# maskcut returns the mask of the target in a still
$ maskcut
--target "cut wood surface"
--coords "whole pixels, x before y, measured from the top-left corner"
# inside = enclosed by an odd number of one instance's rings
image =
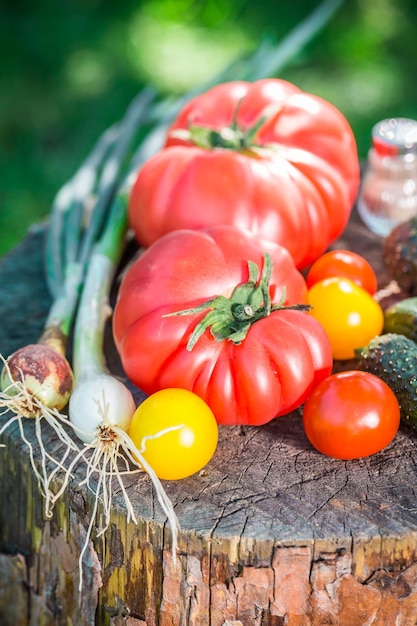
[[[0,449],[0,624],[15,626],[37,625],[216,626],[306,626],[327,624],[341,626],[408,626],[417,624],[417,567],[416,434],[403,426],[390,446],[372,457],[347,462],[327,458],[312,449],[303,432],[300,410],[260,427],[221,427],[218,449],[206,469],[186,480],[163,483],[181,523],[178,561],[172,562],[170,532],[147,475],[131,476],[125,485],[138,516],[138,524],[128,523],[122,497],[116,490],[110,528],[104,538],[94,536],[103,521],[98,514],[93,539],[85,556],[83,592],[78,592],[79,577],[78,560],[87,533],[93,497],[82,485],[82,465],[74,476],[66,495],[58,504],[50,521],[43,518],[43,502],[31,473],[27,446],[22,442],[17,426],[11,426],[1,438],[6,447]],[[23,345],[38,340],[50,303],[43,275],[43,226],[34,227],[22,244],[0,261],[0,353],[6,356]],[[389,283],[381,261],[381,240],[367,231],[354,213],[344,234],[333,247],[348,248],[365,255],[377,271],[380,289]],[[106,338],[106,354],[113,373],[123,375],[108,331]],[[35,446],[34,423],[27,419],[24,425],[27,438]],[[45,429],[49,449],[59,451],[60,446]],[[354,362],[342,364],[344,369],[354,366]]]

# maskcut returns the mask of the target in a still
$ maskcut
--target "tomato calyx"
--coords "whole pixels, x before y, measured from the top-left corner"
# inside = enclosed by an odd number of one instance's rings
[[[255,143],[255,138],[258,131],[270,117],[272,112],[276,113],[276,107],[271,107],[272,111],[268,110],[268,112],[261,115],[257,121],[251,126],[247,128],[240,127],[237,122],[237,115],[240,103],[236,108],[231,125],[224,127],[219,130],[208,127],[190,123],[187,129],[176,129],[171,132],[172,136],[188,141],[199,147],[210,150],[215,149],[221,149],[232,150],[238,152],[256,151],[260,146]]]
[[[307,304],[284,305],[285,297],[285,287],[278,303],[272,304],[269,288],[273,266],[271,256],[266,252],[263,258],[263,267],[259,277],[259,267],[252,261],[248,260],[249,279],[246,283],[239,285],[234,289],[230,298],[221,295],[211,298],[197,307],[186,309],[169,314],[163,317],[194,314],[202,311],[209,310],[196,326],[187,343],[187,350],[191,351],[204,332],[209,329],[216,341],[229,340],[237,345],[243,342],[252,324],[259,320],[268,316],[274,311],[286,309],[309,311],[312,307]]]

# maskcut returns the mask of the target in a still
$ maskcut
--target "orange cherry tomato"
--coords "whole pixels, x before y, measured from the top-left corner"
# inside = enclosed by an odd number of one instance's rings
[[[377,291],[377,278],[374,270],[368,261],[358,254],[348,250],[332,250],[319,257],[311,266],[306,277],[307,287],[310,288],[319,281],[331,277],[344,277],[351,280],[372,295]]]

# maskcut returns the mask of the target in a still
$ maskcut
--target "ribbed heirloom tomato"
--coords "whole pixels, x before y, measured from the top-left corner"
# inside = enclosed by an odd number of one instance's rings
[[[220,84],[191,100],[181,111],[169,130],[165,148],[156,154],[140,169],[130,197],[129,210],[130,224],[139,243],[147,247],[166,232],[182,228],[202,228],[219,223],[232,224],[249,230],[259,238],[269,239],[284,245],[291,253],[298,268],[306,267],[328,248],[345,228],[356,196],[359,182],[359,167],[355,140],[351,128],[342,113],[327,101],[302,91],[291,83],[278,79],[263,79],[253,83],[237,81]]]
[[[127,376],[147,394],[169,387],[183,388],[197,393],[209,406],[220,424],[262,424],[299,406],[318,382],[330,374],[332,366],[331,346],[325,332],[319,323],[304,311],[289,307],[306,304],[307,292],[305,281],[287,250],[271,242],[266,250],[253,235],[229,225],[217,225],[202,231],[180,230],[167,234],[149,247],[133,262],[122,279],[114,312],[113,328],[115,341]]]

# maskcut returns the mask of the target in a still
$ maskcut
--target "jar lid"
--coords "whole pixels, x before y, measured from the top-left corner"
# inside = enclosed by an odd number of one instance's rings
[[[374,126],[372,130],[372,143],[377,153],[381,156],[393,156],[416,152],[417,154],[417,121],[406,118],[392,118],[381,121]]]

